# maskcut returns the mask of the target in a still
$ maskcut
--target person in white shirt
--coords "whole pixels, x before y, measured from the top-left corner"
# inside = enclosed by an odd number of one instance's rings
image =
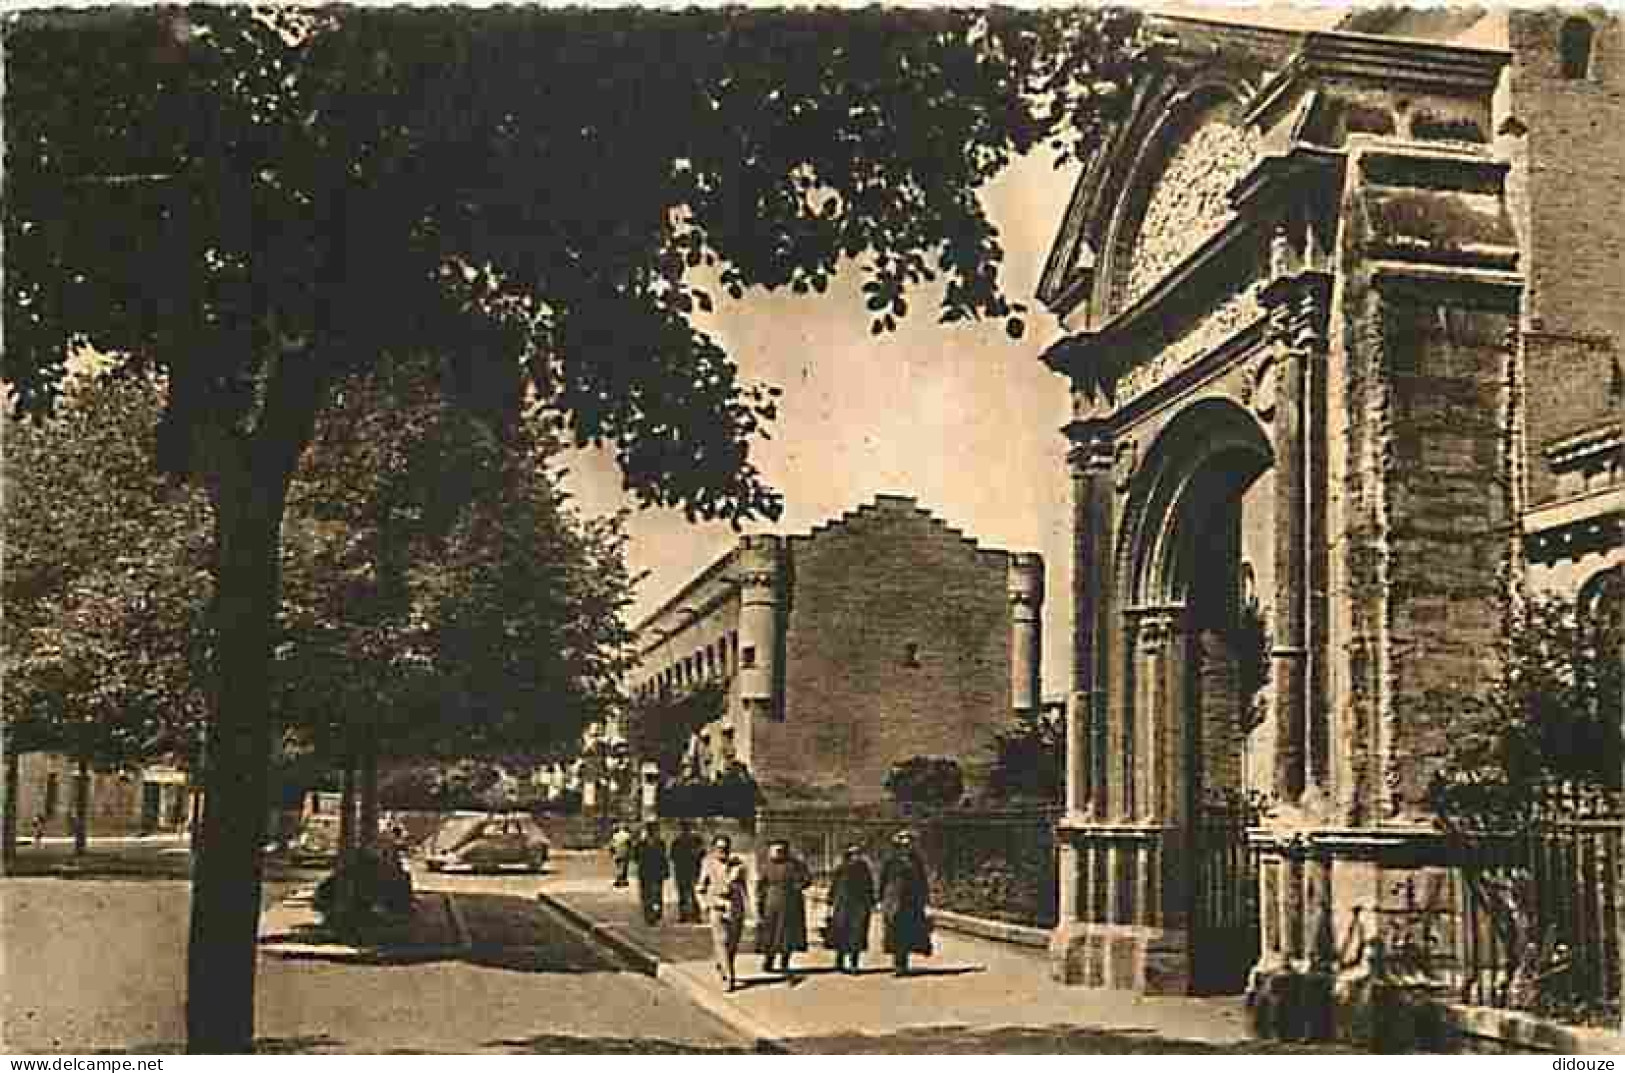
[[[711,853],[706,856],[696,889],[711,927],[716,968],[728,991],[732,992],[737,986],[735,963],[742,936],[748,900],[748,882],[743,862],[731,853],[731,840],[723,834],[713,840]]]

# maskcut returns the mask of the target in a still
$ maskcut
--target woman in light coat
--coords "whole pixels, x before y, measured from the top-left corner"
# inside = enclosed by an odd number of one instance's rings
[[[715,966],[728,991],[732,992],[737,986],[735,964],[742,936],[748,902],[748,883],[743,862],[731,853],[731,840],[726,836],[718,836],[712,842],[712,850],[706,857],[700,871],[696,892],[712,932]]]

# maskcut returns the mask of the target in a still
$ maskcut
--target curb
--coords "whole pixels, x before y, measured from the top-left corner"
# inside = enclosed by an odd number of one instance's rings
[[[608,926],[597,922],[583,913],[547,892],[538,892],[536,896],[539,903],[561,916],[577,930],[584,933],[589,940],[610,948],[617,958],[633,970],[641,974],[658,978],[661,963],[659,957],[633,941],[616,933]]]
[[[440,892],[440,896],[444,899],[444,903],[447,914],[457,938],[457,945],[466,950],[473,948],[472,933],[460,908],[455,895],[449,892]]]
[[[711,1014],[750,1042],[757,1053],[783,1054],[796,1053],[795,1049],[783,1033],[769,1026],[696,978],[688,971],[672,963],[661,963],[656,973],[656,978]]]
[[[559,916],[586,940],[607,948],[633,970],[652,977],[705,1010],[745,1040],[758,1053],[794,1053],[784,1034],[768,1026],[673,963],[662,961],[658,955],[586,915],[555,896],[544,891],[536,893],[538,902]]]

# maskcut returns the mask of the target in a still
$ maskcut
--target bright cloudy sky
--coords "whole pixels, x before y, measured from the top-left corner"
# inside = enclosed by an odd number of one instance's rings
[[[1065,689],[1070,579],[1067,521],[1069,488],[1060,426],[1067,420],[1067,385],[1038,362],[1038,353],[1062,334],[1054,319],[1041,312],[1030,318],[1026,338],[1013,343],[998,324],[939,327],[927,302],[917,301],[897,333],[876,339],[870,335],[857,288],[862,276],[852,270],[824,296],[747,294],[742,301],[722,304],[708,324],[750,378],[778,385],[786,392],[772,439],[755,446],[757,464],[786,500],[780,522],[753,529],[797,533],[883,493],[906,494],[987,546],[1040,552],[1046,560],[1049,594],[1045,623],[1045,690],[1051,694]],[[1054,169],[1046,153],[1017,163],[986,191],[985,202],[1006,243],[1006,293],[1029,301],[1077,173]],[[726,524],[690,525],[679,512],[641,511],[632,520],[631,566],[647,572],[633,616],[642,617],[732,545],[736,537]],[[583,454],[572,463],[571,484],[585,510],[606,511],[623,505],[619,474],[610,458]],[[1328,7],[1273,8],[1261,19],[1258,8],[1181,6],[1178,13],[1305,27],[1330,26],[1338,14]]]

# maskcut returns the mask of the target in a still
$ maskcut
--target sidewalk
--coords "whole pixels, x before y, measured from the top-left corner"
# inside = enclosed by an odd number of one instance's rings
[[[875,930],[863,975],[854,977],[833,973],[833,954],[817,949],[800,956],[792,978],[762,973],[748,928],[739,964],[742,989],[727,995],[710,963],[710,935],[704,926],[669,923],[651,927],[641,921],[634,888],[612,889],[606,877],[565,874],[544,884],[540,900],[637,968],[662,979],[766,1049],[806,1053],[1098,1053],[1302,1050],[1254,1041],[1247,1030],[1241,998],[1154,998],[1060,986],[1050,980],[1047,957],[1039,951],[938,931],[935,957],[916,960],[920,974],[901,980],[892,976]],[[675,907],[668,901],[667,920],[675,919]]]

